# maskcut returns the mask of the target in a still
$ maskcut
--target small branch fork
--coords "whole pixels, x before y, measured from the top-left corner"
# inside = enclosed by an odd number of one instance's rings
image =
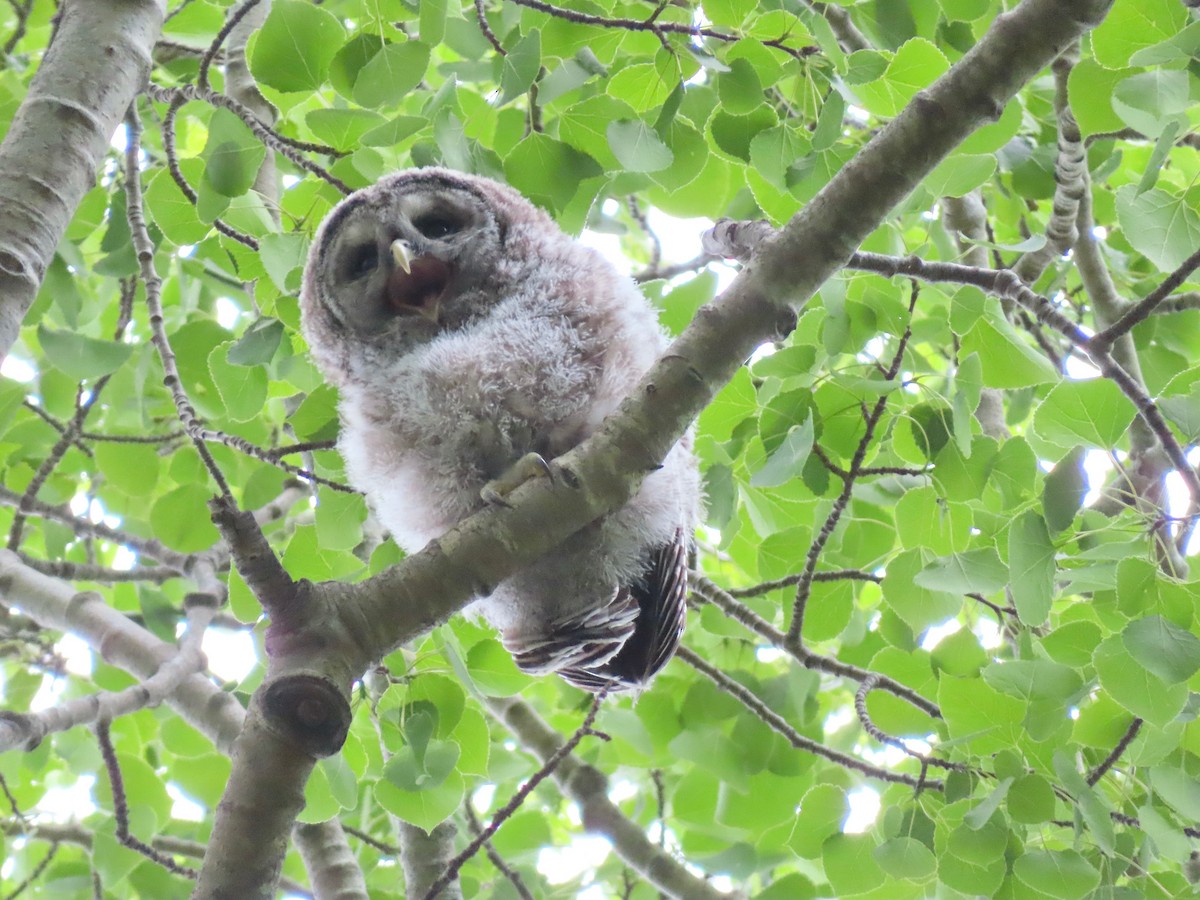
[[[164,701],[188,675],[205,670],[207,664],[201,645],[203,636],[217,611],[214,598],[205,593],[192,593],[185,602],[187,625],[177,652],[161,665],[156,673],[141,683],[113,693],[102,692],[70,700],[35,714],[11,713],[0,711],[0,753],[19,746],[28,751],[36,747],[48,733],[62,732],[81,724],[92,722],[107,722],[120,716],[158,705]],[[77,595],[79,603],[104,603],[98,594],[89,592]]]
[[[703,659],[694,651],[687,647],[681,647],[677,653],[678,657],[711,680],[718,688],[736,698],[751,712],[773,730],[785,737],[795,747],[867,776],[887,782],[905,784],[915,788],[941,790],[943,783],[892,771],[868,763],[856,757],[829,748],[820,743],[802,735],[749,690]],[[923,762],[922,773],[928,764],[940,765],[945,768],[958,768],[957,765],[934,759],[928,759],[905,748],[906,753]],[[896,745],[904,746],[896,740]]]
[[[592,728],[607,692],[605,688],[595,696],[590,709],[582,724],[571,737],[556,750],[533,775],[518,789],[507,803],[491,817],[489,824],[478,833],[459,854],[452,859],[446,869],[430,887],[424,895],[423,900],[434,900],[443,889],[453,882],[462,866],[486,844],[505,821],[517,811],[532,791],[553,772],[586,736],[597,736],[608,739]]]
[[[803,667],[840,677],[848,678],[860,683],[872,676],[877,678],[876,689],[882,689],[906,701],[935,719],[942,718],[937,705],[907,686],[890,678],[832,658],[816,654],[804,647],[787,643],[785,635],[703,575],[694,571],[689,581],[694,595],[718,607],[727,615],[765,639],[774,646],[792,655]]]
[[[887,394],[879,397],[865,418],[865,428],[848,469],[843,477],[843,489],[834,502],[829,514],[809,548],[804,566],[797,583],[791,626],[785,637],[785,644],[801,647],[804,616],[818,561],[826,543],[833,533],[849,503],[852,492],[876,428],[887,406]],[[894,381],[898,375],[911,333],[911,324],[901,337],[896,351],[883,377],[887,381]],[[919,287],[914,283],[908,309],[910,320],[919,295]]]

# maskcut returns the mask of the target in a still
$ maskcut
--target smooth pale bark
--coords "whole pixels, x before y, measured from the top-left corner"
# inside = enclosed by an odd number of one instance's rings
[[[7,355],[36,296],[49,263],[82,198],[95,184],[97,172],[116,128],[150,73],[152,48],[161,31],[165,5],[157,0],[123,0],[119,2],[70,1],[62,4],[62,15],[55,37],[0,147],[0,358]]]

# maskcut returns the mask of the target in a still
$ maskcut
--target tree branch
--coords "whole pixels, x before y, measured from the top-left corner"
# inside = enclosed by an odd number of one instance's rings
[[[84,194],[94,185],[98,167],[108,151],[112,134],[150,72],[152,50],[161,30],[164,8],[155,0],[128,0],[118,4],[81,2],[64,4],[53,45],[43,60],[0,146],[0,358],[8,354],[56,249]]]

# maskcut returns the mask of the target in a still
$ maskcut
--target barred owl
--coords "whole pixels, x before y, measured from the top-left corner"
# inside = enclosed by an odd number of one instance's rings
[[[303,328],[316,363],[340,391],[340,447],[350,482],[361,490],[398,543],[410,553],[503,494],[528,474],[530,461],[552,460],[589,436],[629,393],[666,345],[653,311],[634,284],[594,251],[566,236],[547,215],[505,184],[434,167],[396,173],[344,199],[321,224],[309,253],[301,296]],[[687,556],[697,515],[699,490],[696,463],[685,437],[624,507],[590,525],[467,607],[499,630],[502,642],[524,671],[556,673],[586,691],[640,689],[666,664],[678,645],[684,624]]]

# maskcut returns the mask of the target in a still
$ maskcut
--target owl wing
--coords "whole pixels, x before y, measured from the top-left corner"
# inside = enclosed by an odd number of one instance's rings
[[[645,575],[633,584],[619,589],[618,596],[623,594],[636,604],[638,612],[633,631],[616,654],[598,663],[569,665],[558,669],[558,674],[570,683],[584,690],[597,692],[607,686],[611,692],[642,688],[669,660],[679,645],[686,619],[687,563],[688,542],[682,530],[677,529],[673,541],[652,549]]]

